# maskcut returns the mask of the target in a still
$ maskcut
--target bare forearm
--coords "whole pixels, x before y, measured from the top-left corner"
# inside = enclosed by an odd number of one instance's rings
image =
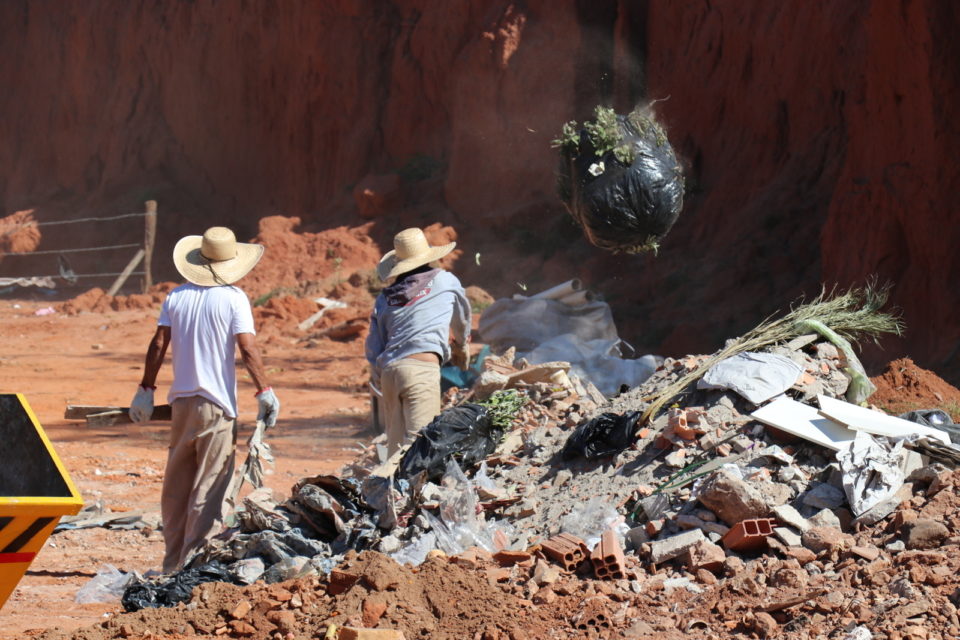
[[[156,379],[164,361],[165,355],[169,342],[169,329],[160,327],[150,343],[145,357],[144,368],[144,372],[141,383],[143,387],[156,387]]]
[[[256,388],[258,393],[269,386],[260,351],[252,334],[240,334],[238,337],[238,345],[242,360]]]

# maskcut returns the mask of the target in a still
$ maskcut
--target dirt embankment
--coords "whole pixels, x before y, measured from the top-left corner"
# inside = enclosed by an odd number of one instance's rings
[[[955,318],[958,228],[950,219],[960,173],[950,154],[957,145],[955,97],[941,88],[956,84],[960,58],[950,3],[881,4],[851,1],[822,21],[803,4],[741,3],[720,10],[707,4],[549,1],[472,0],[457,6],[399,0],[376,6],[347,2],[230,8],[204,2],[136,6],[117,0],[55,9],[17,0],[0,4],[0,39],[9,44],[0,84],[19,88],[0,99],[1,213],[32,209],[38,220],[136,210],[151,196],[161,203],[158,255],[164,255],[179,237],[210,224],[227,223],[251,238],[261,217],[278,211],[326,228],[358,222],[356,197],[368,186],[390,192],[358,212],[376,217],[375,237],[386,245],[399,224],[456,223],[470,256],[502,247],[512,257],[501,271],[488,261],[476,282],[502,296],[556,268],[542,266],[544,256],[563,255],[566,276],[588,277],[613,300],[626,335],[643,352],[703,354],[823,283],[858,284],[870,273],[894,281],[893,302],[903,308],[909,332],[870,364],[904,354],[955,379],[960,326]],[[599,102],[623,111],[651,98],[689,169],[686,209],[656,258],[600,256],[568,225],[554,190],[555,153],[549,143],[566,120],[585,118]],[[103,227],[71,231],[71,241],[105,236]]]

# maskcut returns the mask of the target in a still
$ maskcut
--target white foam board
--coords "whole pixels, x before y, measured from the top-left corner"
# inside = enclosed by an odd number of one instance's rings
[[[821,408],[819,413],[851,429],[862,431],[870,434],[891,437],[904,437],[916,434],[930,437],[949,445],[951,441],[948,433],[893,416],[888,415],[823,395],[818,395],[817,398]]]
[[[781,396],[751,414],[754,419],[832,450],[837,451],[846,446],[855,438],[855,432],[820,414],[816,408],[796,401],[786,396]]]

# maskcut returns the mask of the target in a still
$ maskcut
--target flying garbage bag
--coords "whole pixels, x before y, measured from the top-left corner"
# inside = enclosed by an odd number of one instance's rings
[[[661,125],[657,122],[649,108],[639,108],[625,116],[615,114],[611,108],[597,106],[592,121],[586,121],[580,128],[575,121],[567,123],[554,145],[560,148],[561,159],[558,174],[558,191],[569,212],[595,246],[613,252],[636,253],[656,250],[661,240],[677,220],[683,205],[684,179],[681,167]]]

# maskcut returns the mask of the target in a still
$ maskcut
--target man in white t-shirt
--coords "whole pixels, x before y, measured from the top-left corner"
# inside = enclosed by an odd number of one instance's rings
[[[171,437],[161,499],[161,507],[165,544],[164,573],[179,569],[195,549],[199,549],[221,524],[223,502],[233,474],[235,458],[237,403],[235,353],[237,348],[257,390],[258,417],[268,428],[275,425],[280,403],[267,382],[256,340],[251,306],[245,293],[233,285],[254,267],[263,253],[263,245],[238,243],[231,229],[213,226],[201,236],[188,236],[178,241],[173,253],[175,267],[188,282],[172,290],[163,303],[157,329],[147,351],[143,379],[130,406],[130,418],[136,422],[148,421],[153,413],[155,382],[168,346],[172,346],[174,378],[167,397],[172,407]]]

